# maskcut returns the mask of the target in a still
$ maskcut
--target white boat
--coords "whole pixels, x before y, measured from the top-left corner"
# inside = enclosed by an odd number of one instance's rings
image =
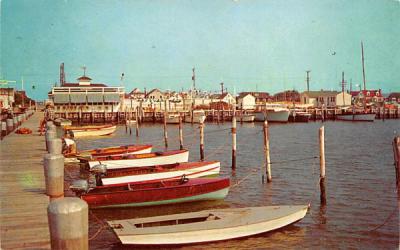
[[[337,115],[336,118],[337,120],[350,121],[368,121],[373,122],[375,119],[376,114],[372,113],[356,113],[354,114],[345,114]]]
[[[129,125],[136,124],[136,120],[126,120],[126,125]]]
[[[138,167],[110,170],[104,169],[102,165],[98,167],[94,167],[90,170],[96,174],[100,174],[102,186],[103,185],[138,182],[154,180],[161,180],[181,178],[182,176],[186,176],[188,178],[198,178],[208,176],[215,176],[219,175],[220,169],[220,162],[216,161],[211,161],[209,162],[188,162],[146,167]]]
[[[226,240],[250,236],[278,229],[301,220],[306,214],[308,209],[308,205],[300,205],[296,206],[277,206],[255,207],[223,209],[203,210],[205,211],[151,217],[123,220],[108,221],[108,223],[121,242],[122,244],[145,245],[171,245],[200,243]]]
[[[204,123],[206,116],[204,110],[193,110],[193,123]],[[190,114],[189,116],[185,116],[184,122],[185,121],[186,123],[190,123],[192,122],[192,118]]]
[[[179,124],[179,120],[180,114],[168,114],[166,118],[166,123],[169,124]]]
[[[173,150],[175,151],[156,152],[143,154],[139,154],[119,156],[112,156],[98,157],[92,160],[82,159],[83,162],[87,162],[90,168],[96,165],[102,164],[106,165],[106,169],[113,169],[133,167],[141,167],[146,166],[161,165],[178,163],[183,162],[187,162],[189,157],[189,150]]]
[[[265,112],[265,117],[268,122],[288,122],[289,114],[290,113],[289,109],[285,108],[274,108],[270,109],[267,109]]]
[[[237,116],[237,121],[244,122],[254,122],[255,119],[255,115],[248,114],[245,114]]]
[[[255,120],[256,121],[261,122],[265,121],[265,115],[264,111],[256,111],[254,112]]]
[[[90,126],[68,126],[64,127],[64,130],[71,132],[74,138],[84,137],[89,136],[101,136],[108,135],[114,133],[116,129],[116,125],[92,125]]]

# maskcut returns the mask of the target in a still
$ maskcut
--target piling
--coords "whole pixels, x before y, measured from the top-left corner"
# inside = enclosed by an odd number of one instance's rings
[[[320,156],[320,201],[322,205],[326,205],[326,198],[325,179],[325,153],[324,134],[324,126],[322,126],[319,130],[319,136]]]
[[[167,126],[167,111],[164,111],[164,137],[165,147],[168,148],[168,141]]]
[[[14,116],[13,119],[13,125],[14,129],[18,127],[18,121],[16,116]]]
[[[45,154],[44,159],[44,173],[45,177],[46,193],[50,198],[51,200],[60,198],[64,197],[64,159],[63,155],[59,154]]]
[[[57,137],[56,131],[52,130],[48,130],[50,129],[46,130],[45,137],[46,150],[49,152],[49,148],[50,140],[58,138]]]
[[[12,132],[14,128],[13,119],[10,118],[6,120],[7,134],[11,133]]]
[[[179,138],[180,148],[182,151],[183,147],[183,133],[182,118],[180,114],[179,116]]]
[[[396,178],[396,182],[398,190],[399,193],[400,191],[400,136],[398,136],[394,138],[393,143],[394,161],[395,170]]]
[[[199,124],[200,132],[200,160],[203,161],[204,161],[204,122],[202,121],[200,121],[200,126]]]
[[[136,120],[135,118],[136,122],[136,137],[139,137],[139,122],[140,122],[138,109],[136,109]]]
[[[7,127],[6,122],[2,121],[1,124],[1,139],[3,139],[7,134]]]
[[[231,131],[232,135],[232,168],[233,170],[236,169],[236,119],[235,114],[233,114],[232,121],[232,127]]]
[[[270,154],[269,139],[268,122],[266,121],[264,121],[264,125],[263,129],[264,133],[264,145],[265,163],[267,179],[267,182],[271,182],[272,180],[271,167]]]
[[[51,242],[51,249],[76,249],[87,250],[89,246],[88,241],[88,206],[86,202],[78,198],[72,197],[69,197],[53,201],[49,205],[47,210],[49,227]]]
[[[54,139],[50,139],[48,143],[48,150],[50,154],[62,154],[62,140],[58,138],[52,138]]]

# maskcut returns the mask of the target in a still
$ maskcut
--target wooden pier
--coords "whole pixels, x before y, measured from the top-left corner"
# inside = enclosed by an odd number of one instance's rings
[[[44,116],[41,112],[37,112],[26,121],[22,123],[22,127],[26,127],[32,130],[33,134],[23,135],[12,133],[3,138],[0,144],[0,167],[1,171],[0,180],[1,184],[0,191],[1,213],[0,217],[1,233],[1,249],[50,249],[50,239],[48,226],[47,207],[49,203],[49,199],[45,192],[45,182],[43,168],[43,157],[46,152],[45,146],[44,136],[39,136],[38,131],[39,120]]]

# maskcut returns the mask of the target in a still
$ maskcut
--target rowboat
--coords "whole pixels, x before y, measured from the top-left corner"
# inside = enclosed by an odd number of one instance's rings
[[[104,156],[117,156],[122,155],[137,154],[150,153],[152,149],[152,145],[123,145],[121,146],[109,147],[101,148],[86,150],[81,151],[75,154],[68,154],[64,156],[68,157],[73,156],[73,157],[82,158],[86,158],[91,159]]]
[[[230,183],[229,178],[201,178],[191,179],[184,176],[180,179],[160,181],[140,182],[131,183],[107,185],[88,188],[85,185],[81,186],[74,184],[70,187],[82,200],[86,201],[91,208],[144,206],[148,206],[195,201],[214,200],[224,199],[228,193]]]
[[[187,162],[189,157],[189,150],[172,150],[174,151],[156,152],[150,153],[129,155],[111,156],[102,156],[96,157],[90,160],[78,158],[83,162],[87,162],[91,169],[94,165],[102,164],[106,165],[107,169],[112,169],[134,167],[138,167],[158,165],[172,164],[182,162]]]
[[[122,244],[145,245],[173,245],[199,243],[218,241],[250,236],[278,229],[298,221],[305,217],[308,209],[308,205],[295,205],[293,206],[272,206],[220,209],[206,210],[198,212],[185,213],[151,217],[122,220],[117,220],[107,221]]]
[[[177,179],[184,175],[190,178],[196,178],[208,176],[215,176],[219,174],[220,170],[220,162],[216,161],[212,161],[208,162],[190,162],[144,167],[135,167],[119,169],[111,169],[107,170],[103,165],[95,166],[90,170],[99,176],[100,183],[97,185],[106,185],[122,183],[137,182],[154,180]]]
[[[116,126],[114,125],[93,125],[89,126],[69,126],[63,127],[68,134],[69,130],[72,134],[74,138],[89,136],[102,136],[111,134],[116,131]]]
[[[369,122],[373,122],[375,119],[376,114],[374,113],[357,113],[353,114],[345,114],[337,115],[336,118],[337,120],[350,121],[360,121]]]
[[[204,110],[193,110],[192,115],[193,113],[193,123],[204,123],[206,116]],[[192,118],[190,114],[189,116],[185,116],[184,120],[186,123],[190,123],[192,122]]]

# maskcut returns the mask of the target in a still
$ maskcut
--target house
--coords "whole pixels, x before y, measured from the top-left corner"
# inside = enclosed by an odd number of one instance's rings
[[[400,92],[393,92],[391,93],[390,93],[388,97],[387,96],[386,101],[392,103],[396,103],[400,104]]]
[[[224,102],[231,105],[232,104],[236,104],[236,100],[235,99],[230,93],[226,92],[227,93],[219,94],[215,94],[210,96],[211,102],[216,102],[221,101],[219,102]]]
[[[279,92],[273,96],[273,100],[276,102],[282,102],[299,103],[300,101],[300,95],[298,91],[293,90],[289,90],[287,91]]]
[[[141,92],[140,89],[136,88],[135,88],[129,93],[125,95],[129,98],[136,99],[144,99],[146,94],[144,93],[146,92]]]
[[[384,97],[382,94],[381,88],[377,90],[369,90],[351,91],[350,93],[354,102],[358,102],[362,103],[364,102],[364,98],[365,96],[366,103],[379,103],[383,102],[385,98]]]
[[[15,102],[14,95],[14,88],[0,88],[0,108],[4,108],[7,109],[12,107],[14,102]]]
[[[158,89],[156,88],[152,90],[148,93],[147,92],[146,99],[152,100],[154,102],[160,102],[164,100],[165,98],[166,100],[164,93]]]
[[[349,93],[345,92],[331,91],[326,91],[323,90],[319,91],[307,91],[303,92],[300,94],[300,98],[301,104],[311,104],[315,107],[325,107],[329,108],[331,107],[342,106],[351,105],[351,96]]]
[[[90,77],[85,75],[78,78],[78,83],[64,83],[59,87],[53,87],[49,94],[49,98],[54,104],[56,113],[71,112],[117,112],[122,109],[124,96],[124,87],[109,87],[102,83],[92,83]]]
[[[256,104],[262,104],[271,101],[272,99],[269,93],[267,92],[242,92],[241,94],[245,95],[246,94],[250,94],[255,97],[255,100]]]
[[[237,99],[238,108],[241,109],[254,109],[256,104],[256,99],[252,94],[248,93],[245,92],[240,94]]]

